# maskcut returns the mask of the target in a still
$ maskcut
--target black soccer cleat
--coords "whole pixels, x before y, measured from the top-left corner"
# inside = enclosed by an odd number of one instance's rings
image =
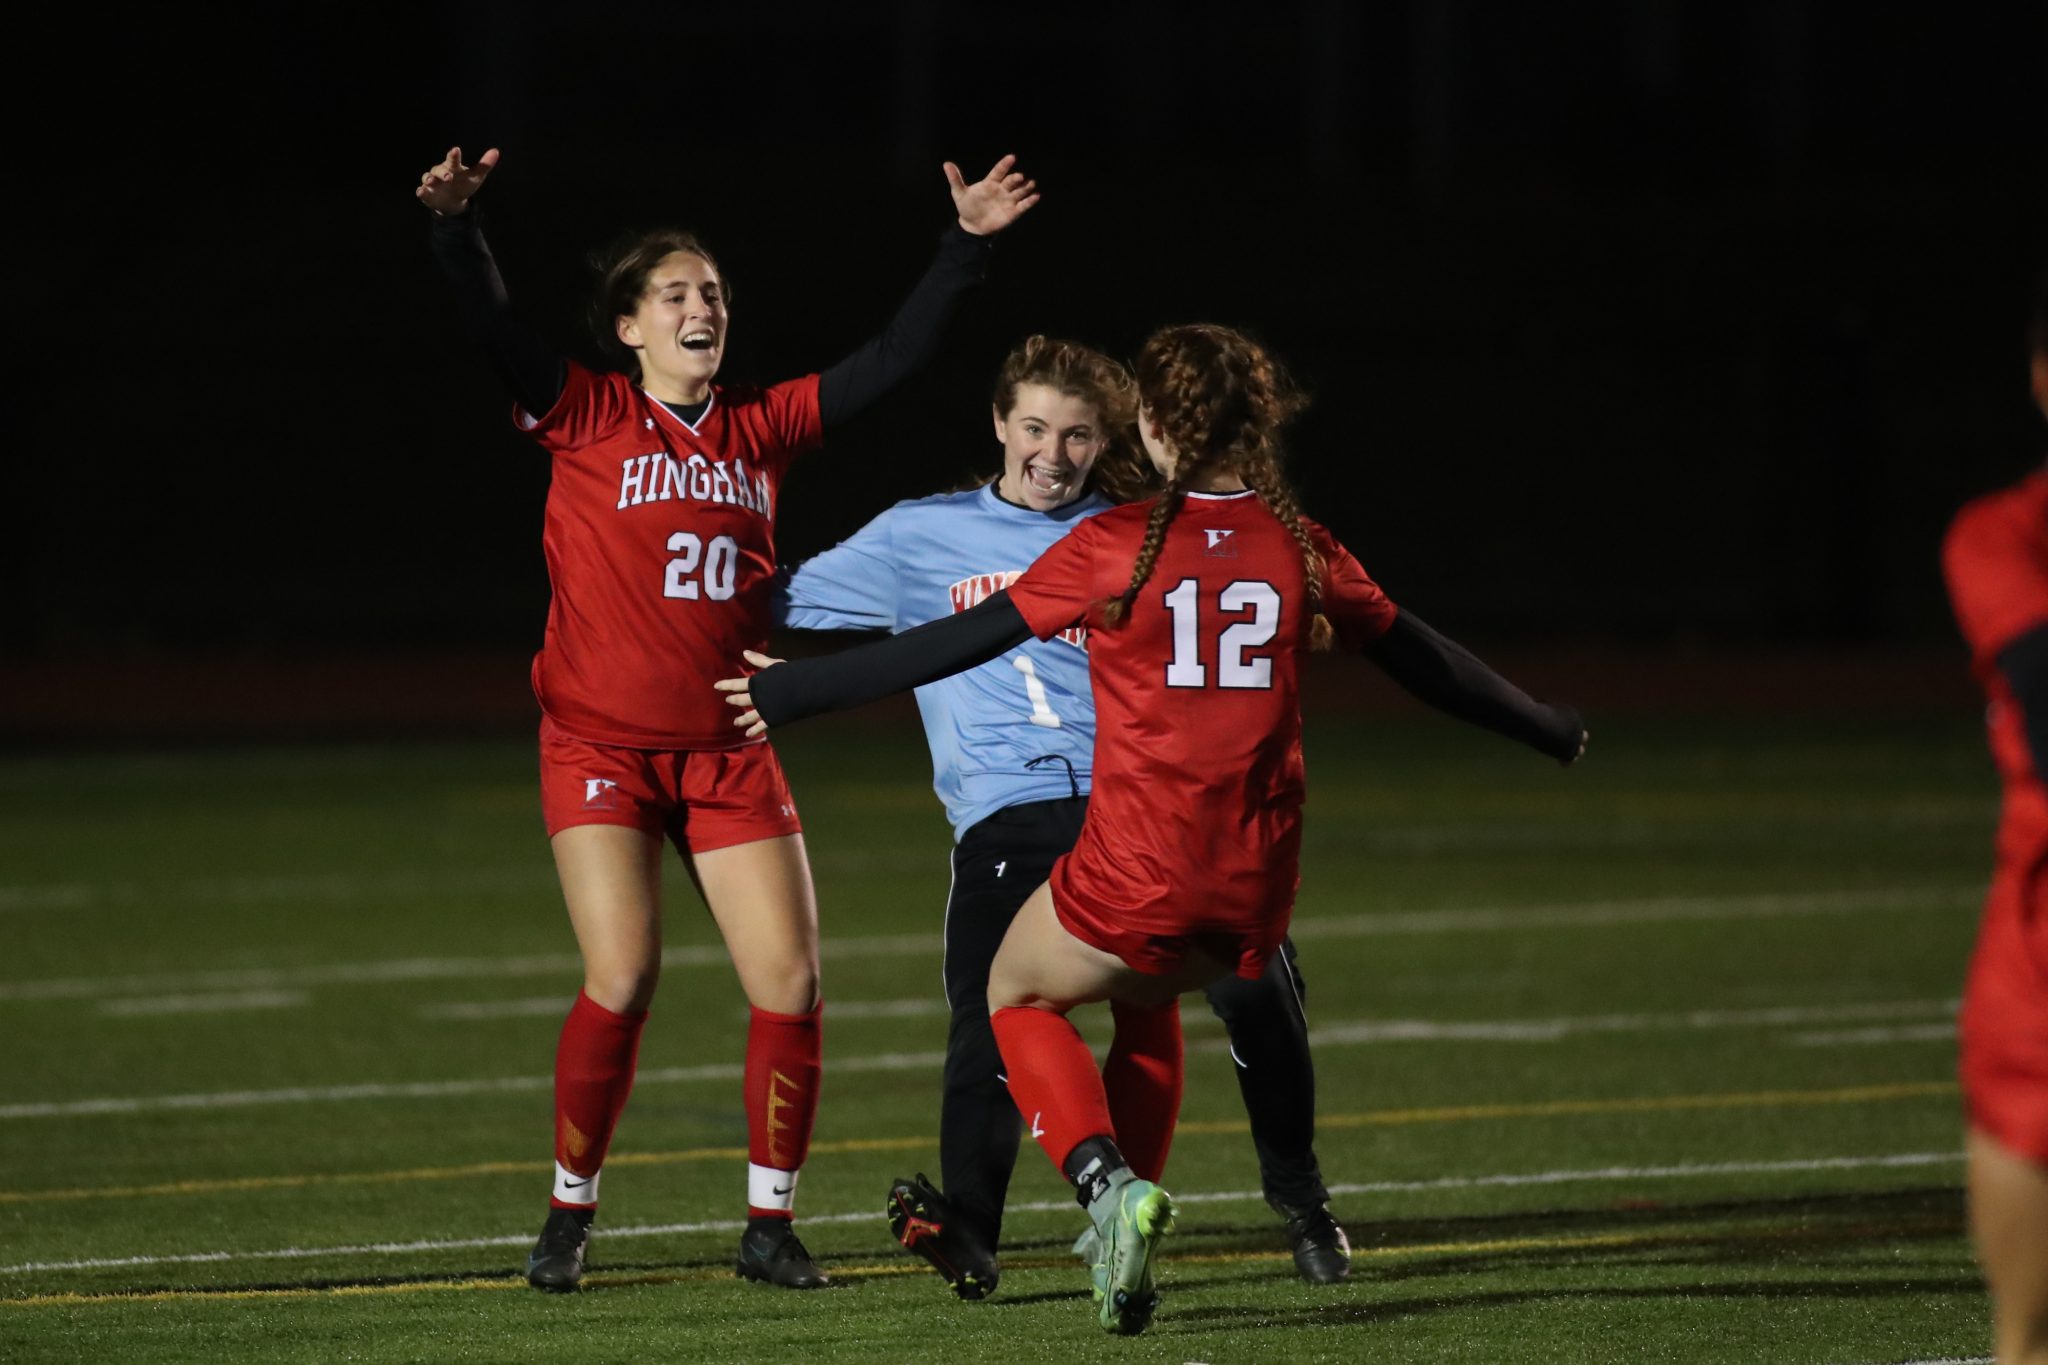
[[[1334,1284],[1348,1279],[1351,1267],[1351,1250],[1346,1234],[1323,1202],[1307,1206],[1273,1205],[1286,1221],[1286,1233],[1298,1273],[1304,1280],[1314,1284]]]
[[[1000,1276],[995,1254],[959,1219],[943,1195],[921,1173],[911,1180],[898,1179],[891,1187],[886,1207],[891,1232],[905,1249],[922,1257],[949,1283],[960,1300],[981,1301],[995,1291]]]
[[[735,1275],[749,1280],[790,1289],[814,1289],[828,1287],[833,1283],[817,1266],[796,1234],[789,1218],[750,1218],[739,1245]]]
[[[530,1285],[545,1292],[564,1293],[576,1290],[584,1271],[585,1257],[595,1208],[552,1207],[528,1260],[527,1277]]]

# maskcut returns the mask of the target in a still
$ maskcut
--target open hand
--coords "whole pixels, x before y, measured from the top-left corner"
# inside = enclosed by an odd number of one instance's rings
[[[727,704],[741,709],[742,713],[733,722],[734,726],[743,729],[747,738],[754,738],[765,734],[768,728],[755,709],[750,693],[752,675],[717,680],[713,685],[715,689],[726,694],[724,699]],[[757,673],[784,661],[751,650],[743,652],[743,658]]]
[[[1590,732],[1582,728],[1579,732],[1576,750],[1570,758],[1562,760],[1564,766],[1571,766],[1584,757],[1590,738]]]
[[[451,147],[445,158],[422,175],[416,196],[426,206],[445,216],[454,216],[465,212],[469,199],[473,197],[500,159],[497,148],[488,149],[473,166],[464,164],[460,147]]]
[[[943,166],[962,229],[976,236],[992,235],[1006,228],[1037,203],[1040,197],[1034,182],[1013,169],[1017,158],[1006,154],[981,180],[968,184],[957,164],[948,161]]]

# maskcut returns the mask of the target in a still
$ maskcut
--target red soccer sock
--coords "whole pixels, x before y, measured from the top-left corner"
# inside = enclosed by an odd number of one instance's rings
[[[601,1168],[632,1087],[646,1013],[620,1014],[605,1008],[580,991],[561,1030],[555,1066],[555,1158],[559,1166],[579,1176],[594,1177]]]
[[[821,1004],[798,1016],[751,1008],[744,1079],[744,1099],[748,1120],[750,1165],[758,1170],[794,1176],[806,1160],[817,1113],[822,1065]],[[789,1216],[795,1181],[767,1183],[769,1193],[756,1197],[752,1190],[756,1182],[750,1173],[750,1216]]]
[[[1178,999],[1161,1006],[1149,1008],[1113,1000],[1111,1008],[1116,1032],[1101,1074],[1116,1141],[1134,1175],[1157,1183],[1163,1176],[1183,1097],[1184,1051]]]
[[[1065,1015],[1031,1007],[1006,1007],[993,1012],[991,1020],[1012,1096],[1021,1114],[1027,1118],[1033,1135],[1058,1170],[1075,1146],[1092,1136],[1116,1137],[1100,1073],[1087,1046]]]

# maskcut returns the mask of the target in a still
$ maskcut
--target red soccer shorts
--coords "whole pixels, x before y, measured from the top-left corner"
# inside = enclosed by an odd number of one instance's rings
[[[1064,875],[1066,859],[1056,865],[1051,881],[1055,914],[1064,928],[1081,941],[1117,957],[1134,970],[1151,975],[1166,976],[1178,971],[1194,953],[1204,954],[1247,981],[1262,978],[1269,958],[1285,937],[1291,915],[1284,914],[1253,930],[1195,929],[1179,934],[1160,934],[1119,925],[1114,913],[1090,901],[1084,888],[1075,887],[1073,879]]]
[[[540,731],[540,763],[543,818],[550,837],[566,828],[590,824],[622,825],[669,837],[678,847],[697,853],[800,832],[801,822],[777,756],[765,741],[726,750],[684,751],[645,750],[594,743],[575,738],[544,716]]]
[[[2013,875],[2005,868],[1995,878],[1972,959],[1960,1019],[1960,1076],[1969,1122],[2010,1151],[2048,1167],[2048,975],[2041,966],[2042,919],[2048,912],[2048,864],[2030,878]]]

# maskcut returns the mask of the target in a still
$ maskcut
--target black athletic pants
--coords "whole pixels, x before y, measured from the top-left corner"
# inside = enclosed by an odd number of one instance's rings
[[[1001,1075],[1000,1058],[988,1017],[987,989],[992,959],[1023,901],[1047,879],[1055,861],[1075,844],[1087,806],[1087,797],[1023,803],[999,811],[967,829],[952,853],[953,881],[945,921],[944,983],[951,1012],[940,1126],[942,1188],[956,1209],[995,1247],[1021,1136],[1020,1117]],[[1210,1004],[1226,1026],[1268,1201],[1292,1206],[1317,1205],[1328,1198],[1313,1149],[1315,1100],[1301,983],[1290,939],[1257,982],[1227,976],[1205,989]]]

